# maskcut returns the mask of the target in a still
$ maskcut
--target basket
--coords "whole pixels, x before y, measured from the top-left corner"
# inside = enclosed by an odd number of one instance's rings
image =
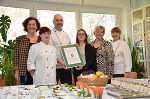
[[[77,78],[79,82],[86,83],[87,83],[88,86],[106,86],[108,82],[108,79],[110,78],[87,78],[79,77]]]

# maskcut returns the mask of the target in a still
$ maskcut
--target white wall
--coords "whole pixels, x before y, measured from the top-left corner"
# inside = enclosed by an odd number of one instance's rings
[[[121,28],[122,30],[123,35],[131,37],[132,30],[131,25],[131,8],[132,10],[135,6],[135,0],[0,0],[0,6],[4,6],[17,7],[29,8],[31,12],[30,15],[36,17],[36,10],[39,9],[59,10],[71,11],[75,11],[77,15],[76,17],[77,19],[77,29],[82,28],[81,17],[80,18],[80,13],[85,12],[102,13],[114,14],[117,16],[116,25],[117,26]]]

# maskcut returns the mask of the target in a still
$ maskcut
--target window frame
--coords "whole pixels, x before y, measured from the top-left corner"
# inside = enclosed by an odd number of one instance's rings
[[[39,2],[35,2],[31,1],[32,2],[26,1],[0,1],[1,2],[0,6],[10,7],[21,8],[25,8],[30,9],[30,16],[37,17],[37,10],[45,10],[60,11],[71,12],[75,12],[76,16],[75,15],[76,21],[76,28],[77,30],[81,28],[83,28],[82,21],[82,13],[87,13],[104,14],[111,14],[116,15],[116,26],[120,27],[121,30],[122,28],[122,17],[121,19],[122,13],[122,9],[120,8],[112,8],[106,7],[92,6],[76,5],[63,4],[49,3],[50,4],[43,2],[44,3]]]

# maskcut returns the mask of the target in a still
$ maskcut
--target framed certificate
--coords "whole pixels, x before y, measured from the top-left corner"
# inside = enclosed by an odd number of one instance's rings
[[[77,44],[73,44],[69,45],[61,46],[61,50],[64,61],[65,62],[67,67],[70,68],[78,66],[83,66],[84,65],[84,61],[82,57]]]

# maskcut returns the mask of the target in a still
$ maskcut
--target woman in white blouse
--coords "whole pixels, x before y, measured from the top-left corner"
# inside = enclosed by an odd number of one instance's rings
[[[132,63],[131,54],[129,47],[127,43],[127,42],[124,41],[120,39],[121,31],[118,27],[116,27],[111,30],[111,35],[113,39],[113,40],[112,44],[115,55],[114,64],[114,73],[113,77],[129,77],[129,72],[131,72]]]
[[[55,47],[54,47],[50,45],[49,46],[49,41],[51,32],[49,28],[45,27],[42,27],[39,32],[39,40],[40,42],[31,46],[30,51],[29,49],[29,54],[27,64],[27,68],[29,72],[30,70],[31,75],[33,78],[33,84],[38,85],[45,85],[56,84],[56,65],[57,61],[56,56],[56,51]]]

